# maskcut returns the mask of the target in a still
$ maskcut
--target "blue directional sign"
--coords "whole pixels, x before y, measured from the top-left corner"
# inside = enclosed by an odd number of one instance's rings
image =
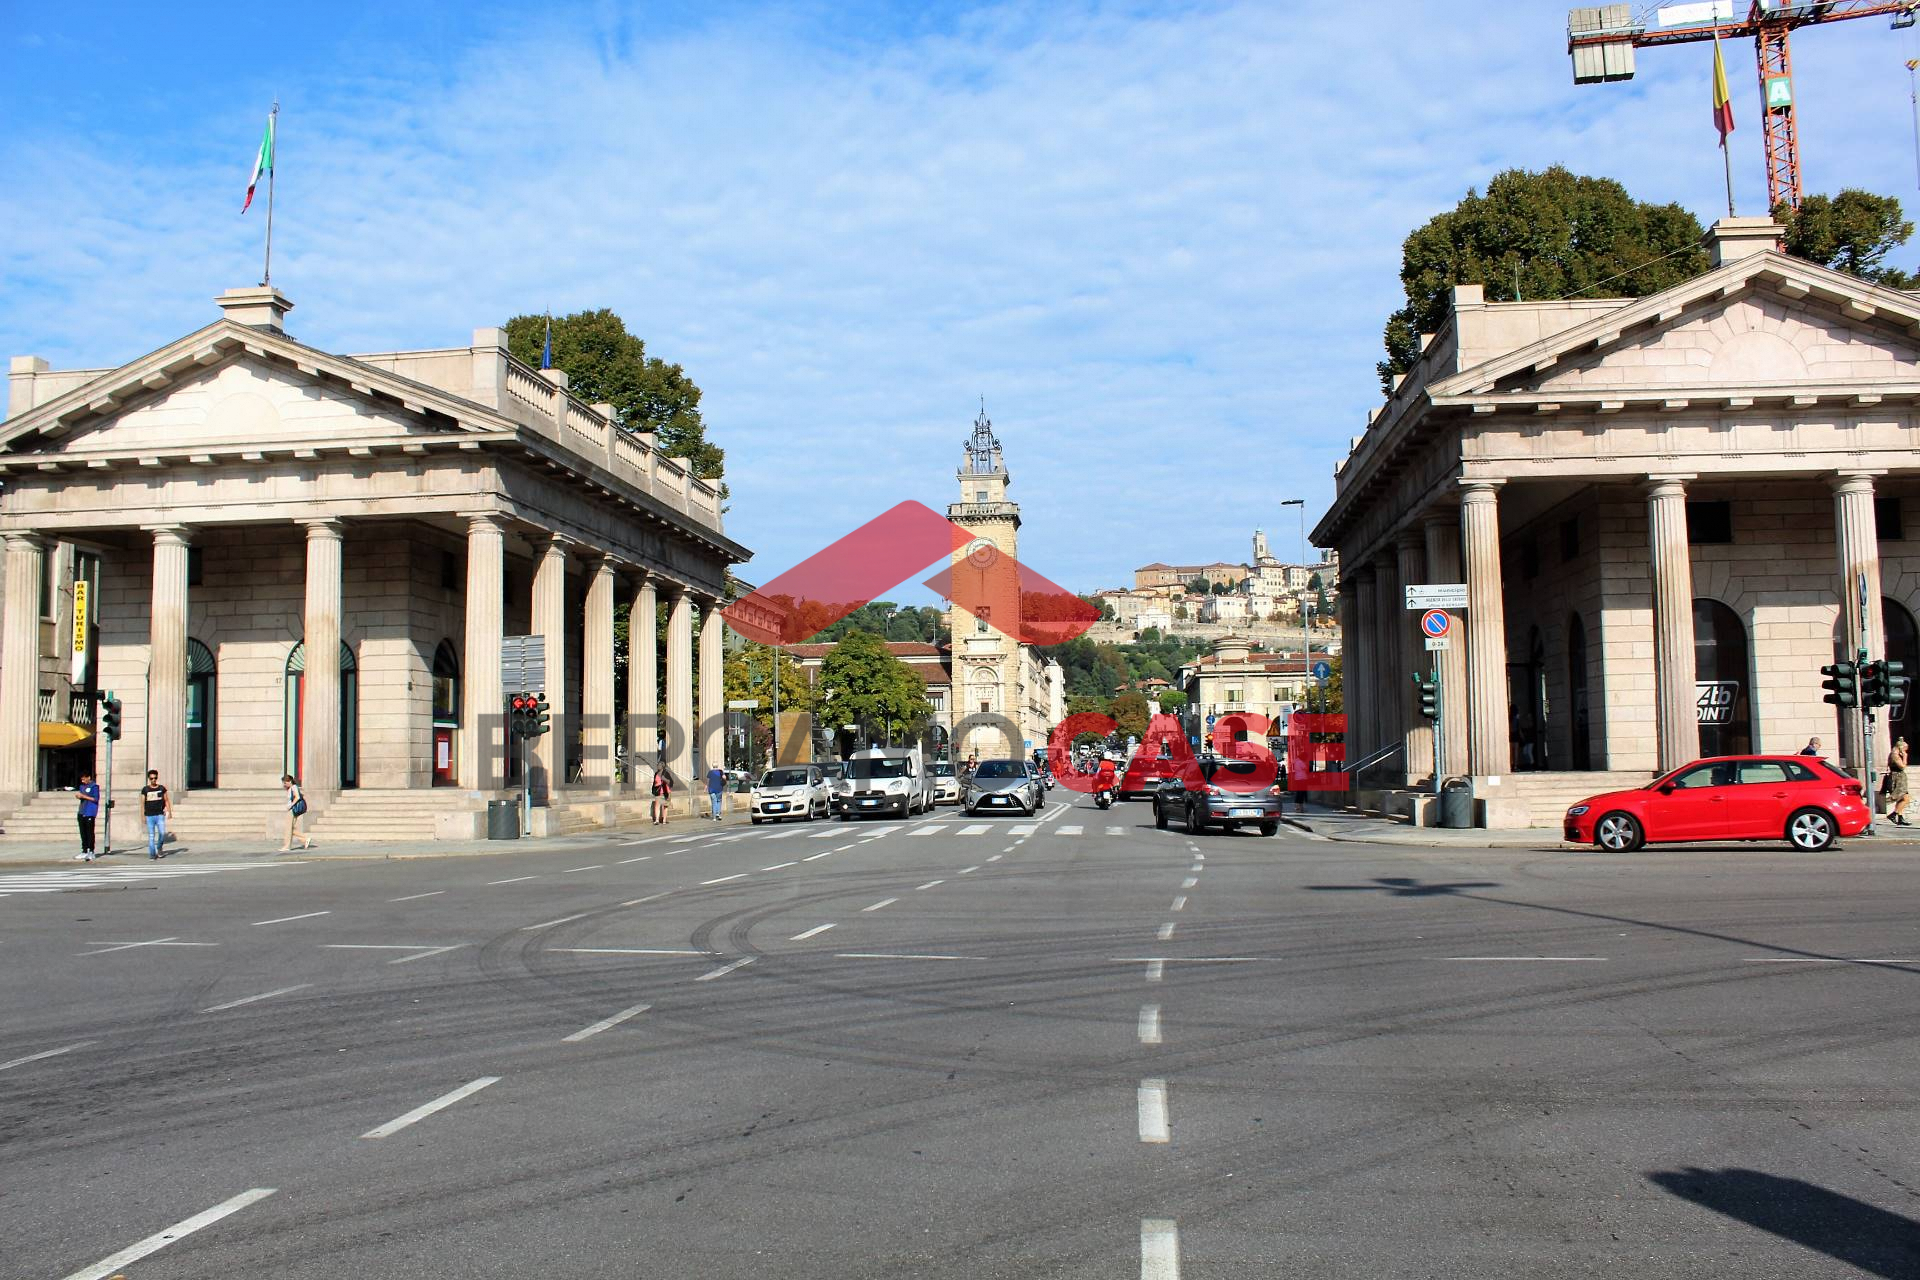
[[[1318,680],[1324,681],[1330,678],[1331,672],[1331,665],[1325,661],[1319,661],[1314,663],[1311,669],[1313,677]]]

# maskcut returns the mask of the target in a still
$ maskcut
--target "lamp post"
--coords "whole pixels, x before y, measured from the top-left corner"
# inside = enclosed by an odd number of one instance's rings
[[[1299,597],[1299,608],[1302,636],[1302,660],[1303,664],[1301,694],[1304,699],[1311,670],[1311,644],[1307,608],[1306,587],[1304,580]],[[1304,499],[1285,499],[1278,505],[1299,508],[1301,558],[1300,567],[1304,569],[1306,565],[1306,539],[1304,523]]]

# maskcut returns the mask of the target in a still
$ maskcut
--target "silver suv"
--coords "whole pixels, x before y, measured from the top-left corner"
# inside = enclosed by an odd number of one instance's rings
[[[990,759],[981,761],[968,779],[962,798],[962,806],[970,816],[991,810],[1020,812],[1030,817],[1041,807],[1043,796],[1042,785],[1030,761],[1015,759]]]

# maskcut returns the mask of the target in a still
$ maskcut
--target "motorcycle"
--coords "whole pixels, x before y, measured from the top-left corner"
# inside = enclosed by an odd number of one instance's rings
[[[1111,808],[1114,801],[1113,791],[1109,788],[1103,788],[1095,793],[1095,803],[1097,808],[1104,810]]]

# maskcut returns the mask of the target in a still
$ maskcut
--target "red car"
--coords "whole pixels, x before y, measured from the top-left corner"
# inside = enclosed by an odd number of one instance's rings
[[[1116,792],[1116,798],[1123,801],[1144,796],[1150,796],[1158,790],[1163,779],[1181,775],[1181,762],[1168,753],[1151,759],[1138,750],[1128,761],[1120,776]]]
[[[1802,852],[1827,849],[1836,838],[1857,835],[1869,825],[1871,814],[1859,781],[1827,762],[1813,757],[1748,755],[1710,758],[1692,762],[1640,788],[1596,795],[1569,808],[1564,821],[1565,840],[1594,845],[1613,852],[1630,852],[1647,843],[1730,840],[1784,840]]]

